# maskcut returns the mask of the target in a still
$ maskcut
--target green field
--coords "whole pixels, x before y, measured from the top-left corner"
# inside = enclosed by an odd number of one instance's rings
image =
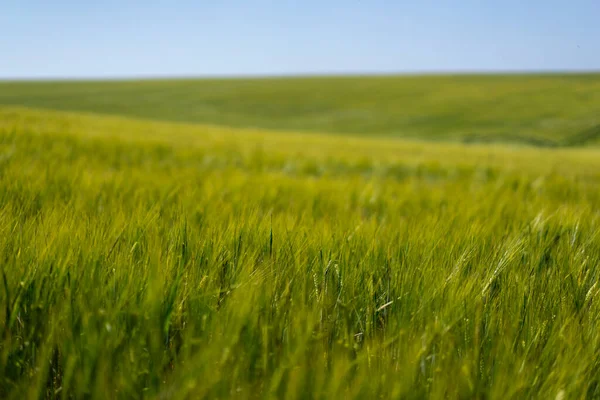
[[[547,146],[566,145],[580,145],[600,141],[600,74],[583,75],[430,76],[414,77],[347,77],[196,80],[167,80],[96,82],[0,82],[0,105],[16,105],[49,109],[113,114],[161,120],[292,131],[307,131],[417,138],[422,139],[492,142],[516,142]]]
[[[600,167],[600,150],[595,132],[600,123],[600,76],[492,77],[367,78],[75,83],[0,83],[0,165],[0,399],[131,398],[182,399],[213,398],[356,398],[575,399],[600,397]]]

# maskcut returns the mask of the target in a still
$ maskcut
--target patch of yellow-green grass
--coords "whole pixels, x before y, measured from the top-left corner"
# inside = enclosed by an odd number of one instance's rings
[[[477,398],[575,398],[599,396],[600,302],[598,285],[600,258],[600,151],[593,149],[542,149],[534,147],[444,144],[337,136],[325,136],[142,121],[124,118],[0,107],[0,306],[0,396],[4,398],[265,398]]]

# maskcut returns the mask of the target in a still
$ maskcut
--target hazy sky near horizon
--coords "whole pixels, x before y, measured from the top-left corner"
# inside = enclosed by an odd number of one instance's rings
[[[23,78],[53,78],[311,74],[528,71],[557,71],[600,70],[600,0],[557,1],[553,0],[458,0],[368,1],[336,0],[274,1],[252,0],[146,1],[4,0],[0,6],[0,79]]]

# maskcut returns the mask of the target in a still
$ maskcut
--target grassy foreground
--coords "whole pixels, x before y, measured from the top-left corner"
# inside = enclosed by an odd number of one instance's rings
[[[25,106],[59,110],[95,112],[161,120],[271,129],[378,135],[447,141],[452,140],[476,142],[512,142],[548,146],[581,145],[600,142],[600,74],[579,75],[435,76],[345,77],[195,80],[166,80],[97,82],[0,82],[0,105]]]
[[[0,397],[5,398],[330,398],[585,398],[600,397],[600,151],[595,149],[549,149],[445,144],[273,133],[0,107],[0,306]]]

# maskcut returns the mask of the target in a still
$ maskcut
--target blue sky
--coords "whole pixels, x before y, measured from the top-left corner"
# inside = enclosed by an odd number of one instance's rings
[[[245,75],[453,72],[600,70],[600,0],[547,1],[537,0],[491,0],[353,1],[331,0],[277,1],[249,0],[171,1],[3,0],[0,6],[0,78],[51,78]]]

